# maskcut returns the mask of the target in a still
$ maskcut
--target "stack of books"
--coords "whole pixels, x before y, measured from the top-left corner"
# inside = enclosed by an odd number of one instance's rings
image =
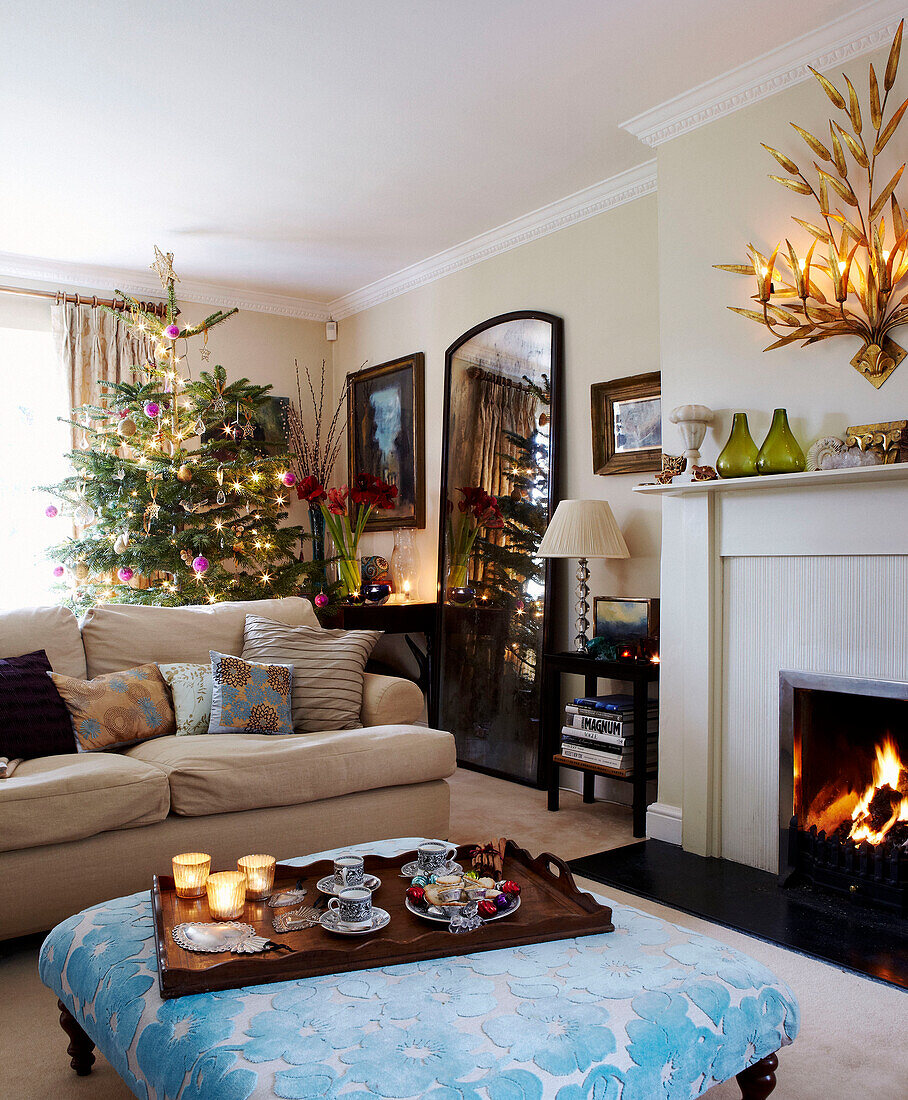
[[[633,699],[630,695],[615,694],[605,696],[579,697],[566,707],[562,736],[561,755],[566,758],[607,768],[624,778],[633,775],[634,740],[636,733],[634,726]],[[657,758],[658,716],[658,700],[649,700],[647,720],[647,770],[654,769]]]

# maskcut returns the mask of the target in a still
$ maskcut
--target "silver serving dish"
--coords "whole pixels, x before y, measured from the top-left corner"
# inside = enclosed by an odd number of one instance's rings
[[[195,922],[176,925],[172,930],[172,937],[179,947],[190,952],[201,953],[221,953],[250,954],[259,953],[276,946],[272,941],[259,935],[251,925],[239,922],[214,922],[208,923]]]
[[[434,905],[421,909],[413,905],[409,898],[405,898],[405,907],[413,914],[424,919],[441,923],[448,923],[454,915],[459,913],[463,907],[459,905],[452,905],[440,907]],[[497,912],[495,916],[482,918],[484,923],[509,917],[520,908],[520,897],[518,896],[515,902],[506,910]]]

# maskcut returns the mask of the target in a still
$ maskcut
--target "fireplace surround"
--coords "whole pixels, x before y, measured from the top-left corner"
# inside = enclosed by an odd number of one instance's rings
[[[779,675],[779,872],[782,883],[805,881],[854,899],[905,914],[908,909],[908,682],[804,671],[782,670]]]

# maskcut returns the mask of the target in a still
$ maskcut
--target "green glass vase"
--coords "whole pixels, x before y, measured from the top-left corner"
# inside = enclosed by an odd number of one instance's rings
[[[757,469],[760,474],[774,474],[800,472],[805,469],[806,457],[789,427],[786,409],[775,409],[770,429],[760,449],[757,459]]]
[[[740,412],[734,414],[731,432],[727,441],[716,462],[716,469],[720,477],[725,478],[752,476],[757,474],[758,449],[750,433],[746,413]]]

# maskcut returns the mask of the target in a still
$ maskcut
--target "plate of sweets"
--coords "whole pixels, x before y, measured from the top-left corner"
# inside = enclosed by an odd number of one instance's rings
[[[418,877],[406,892],[405,907],[415,915],[430,921],[447,924],[468,912],[476,914],[484,922],[504,918],[517,911],[520,905],[520,886],[511,880],[496,881],[490,877],[480,877],[474,872],[430,876],[432,882]]]

